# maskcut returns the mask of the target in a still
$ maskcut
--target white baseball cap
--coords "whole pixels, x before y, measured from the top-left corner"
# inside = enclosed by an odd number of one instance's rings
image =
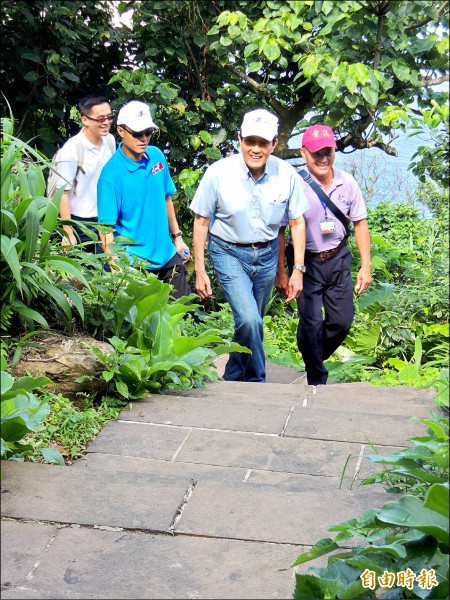
[[[148,105],[139,101],[133,100],[124,105],[119,111],[117,119],[117,126],[125,125],[135,132],[139,132],[149,128],[157,128],[152,119]]]
[[[245,114],[241,127],[240,133],[242,138],[250,136],[257,136],[271,142],[278,134],[278,118],[267,110],[263,109],[256,109]]]

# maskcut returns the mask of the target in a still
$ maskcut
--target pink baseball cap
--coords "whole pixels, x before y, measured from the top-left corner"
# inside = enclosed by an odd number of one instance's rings
[[[332,128],[321,124],[308,127],[302,136],[302,147],[306,147],[310,152],[315,152],[325,147],[332,147],[337,148],[337,146]]]

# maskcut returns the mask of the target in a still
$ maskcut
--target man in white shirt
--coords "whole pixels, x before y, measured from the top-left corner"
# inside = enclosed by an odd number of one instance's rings
[[[75,221],[97,222],[98,215],[97,208],[97,184],[102,168],[115,152],[115,139],[109,132],[113,120],[113,116],[109,102],[105,96],[98,94],[89,94],[78,103],[83,127],[79,133],[68,140],[58,153],[57,165],[58,177],[56,188],[64,187],[65,191],[62,197],[60,205],[60,219],[71,219]],[[75,245],[83,242],[83,250],[95,253],[103,253],[101,244],[94,242],[80,227],[63,225],[66,236],[62,238],[62,246]],[[95,228],[89,228],[96,233]]]
[[[289,163],[271,155],[277,144],[278,118],[264,108],[245,113],[240,132],[239,139],[242,152],[220,160],[208,166],[190,207],[195,213],[193,241],[195,257],[196,290],[200,297],[207,299],[212,297],[211,283],[206,272],[204,256],[205,245],[209,232],[208,251],[215,271],[233,313],[235,326],[233,341],[250,349],[252,354],[232,352],[225,369],[224,380],[265,382],[266,376],[263,343],[263,317],[274,283],[278,257],[278,232],[282,219],[286,216],[291,228],[295,259],[295,267],[288,283],[288,300],[296,299],[301,292],[304,266],[305,230],[303,214],[308,207],[299,176]]]

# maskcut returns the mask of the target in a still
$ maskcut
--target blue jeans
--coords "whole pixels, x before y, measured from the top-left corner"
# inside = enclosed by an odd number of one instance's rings
[[[256,248],[229,243],[222,240],[210,234],[208,248],[213,267],[232,311],[235,325],[233,341],[250,349],[252,354],[232,352],[225,367],[224,380],[255,382],[266,382],[265,357],[263,346],[263,319],[265,308],[269,300],[275,279],[278,256],[278,237],[271,241],[266,247]]]

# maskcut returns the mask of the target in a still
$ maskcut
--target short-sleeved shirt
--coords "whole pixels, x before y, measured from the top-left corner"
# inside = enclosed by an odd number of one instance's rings
[[[304,214],[306,226],[306,250],[313,252],[321,252],[337,247],[345,235],[345,228],[338,218],[331,212],[329,208],[325,208],[314,190],[302,178],[302,186],[311,207]],[[326,193],[337,207],[353,222],[367,218],[367,208],[358,184],[352,175],[333,166],[334,179],[332,184]],[[328,233],[322,233],[320,223],[327,220],[334,222],[334,232]],[[287,225],[287,218],[282,224]]]
[[[99,223],[111,225],[115,227],[115,236],[128,236],[138,245],[129,245],[126,250],[129,254],[138,256],[150,262],[149,268],[158,269],[165,265],[177,252],[170,237],[166,203],[167,197],[175,193],[176,189],[170,175],[165,155],[156,146],[148,146],[145,153],[147,157],[138,162],[133,161],[124,154],[120,143],[119,149],[102,170],[98,184],[98,217]]]
[[[69,194],[69,198],[71,215],[83,218],[97,218],[97,184],[102,169],[106,163],[112,156],[112,152],[108,143],[107,137],[114,137],[110,134],[101,138],[102,144],[100,148],[88,140],[82,129],[77,135],[69,139],[61,149],[58,155],[58,172],[61,176],[56,180],[56,189],[63,187]],[[82,171],[78,172],[78,161],[77,142],[83,145],[82,155],[83,159]],[[77,179],[76,193],[72,190]]]
[[[308,203],[302,189],[300,177],[290,164],[272,155],[267,160],[264,173],[258,180],[254,181],[241,153],[216,161],[207,168],[190,206],[196,214],[206,218],[211,218],[210,233],[228,242],[235,243],[251,243],[269,241],[276,237],[283,217],[294,220],[301,217],[308,207]]]

